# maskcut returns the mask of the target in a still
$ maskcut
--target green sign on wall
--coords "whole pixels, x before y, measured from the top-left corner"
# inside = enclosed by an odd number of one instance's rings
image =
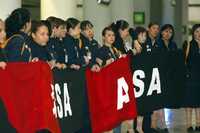
[[[133,18],[134,24],[145,24],[145,13],[143,12],[134,12],[133,14]]]

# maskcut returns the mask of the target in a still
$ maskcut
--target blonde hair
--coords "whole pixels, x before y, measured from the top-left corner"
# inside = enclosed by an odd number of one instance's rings
[[[4,24],[4,22],[0,17],[0,24]]]
[[[0,17],[0,23],[4,24],[4,22]]]
[[[3,37],[3,40],[0,41],[0,48],[4,47],[4,41],[5,43],[6,34],[4,39]],[[0,22],[1,28],[5,26],[5,25],[4,21],[0,18]],[[6,30],[4,28],[0,30]],[[4,32],[5,34],[5,31]]]

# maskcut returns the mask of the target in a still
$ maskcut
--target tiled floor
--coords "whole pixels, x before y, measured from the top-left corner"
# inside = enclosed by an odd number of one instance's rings
[[[170,133],[187,133],[186,128],[186,120],[185,113],[184,109],[180,109],[174,110],[165,109],[166,123]],[[122,124],[122,133],[126,133],[127,129],[131,129],[132,127],[132,123],[131,121],[127,121]],[[200,133],[200,132],[192,132],[195,133]]]
[[[170,130],[170,133],[187,133],[186,128],[186,117],[184,109],[173,110],[165,109],[166,123]],[[195,124],[195,122],[193,118],[193,124]],[[193,117],[194,118],[194,114]]]

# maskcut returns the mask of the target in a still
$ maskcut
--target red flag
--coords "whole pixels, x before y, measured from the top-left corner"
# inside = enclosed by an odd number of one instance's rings
[[[5,70],[0,70],[0,96],[6,108],[9,120],[13,127],[17,129],[17,132],[22,133],[34,133],[38,130],[43,129],[47,129],[53,133],[60,133],[58,122],[53,114],[53,103],[51,95],[52,89],[51,91],[51,86],[52,78],[51,71],[49,67],[46,63],[40,62],[35,63],[8,63],[8,64]]]
[[[115,62],[104,68],[98,73],[92,72],[88,69],[86,72],[89,104],[90,114],[92,126],[93,133],[99,133],[105,131],[111,130],[112,129],[122,122],[122,121],[135,118],[137,114],[136,112],[136,108],[132,79],[132,73],[130,69],[130,60],[128,55],[126,58],[121,58]]]

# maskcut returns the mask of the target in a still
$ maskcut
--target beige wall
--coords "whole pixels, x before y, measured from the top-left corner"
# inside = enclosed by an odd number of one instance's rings
[[[15,9],[21,7],[21,0],[7,0],[3,1],[5,0],[0,0],[1,1],[0,8],[1,12],[0,10],[0,18],[4,20],[4,19],[8,17],[11,12]]]
[[[54,16],[59,17],[65,20],[69,17],[76,17],[76,12],[77,6],[76,8],[77,2],[76,0],[41,0],[41,19],[45,19],[49,17],[50,16]]]

